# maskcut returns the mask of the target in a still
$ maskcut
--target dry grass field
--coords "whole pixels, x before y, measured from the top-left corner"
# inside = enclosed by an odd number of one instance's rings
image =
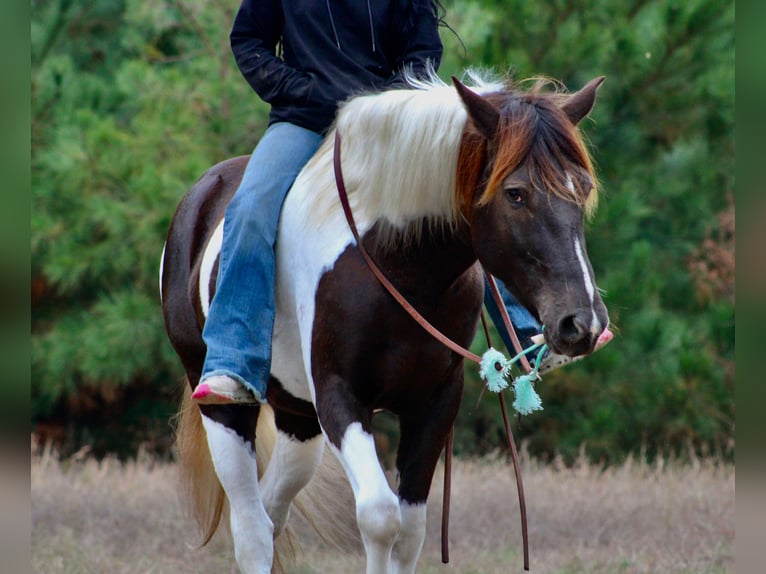
[[[527,496],[532,574],[734,573],[735,468],[706,460],[684,465],[665,463],[651,465],[630,461],[619,467],[604,470],[582,462],[569,469],[557,464],[543,465],[524,457],[523,475]],[[227,535],[218,535],[207,548],[194,549],[195,531],[177,495],[177,468],[173,465],[145,460],[124,464],[109,459],[100,463],[86,457],[62,463],[48,451],[33,458],[31,473],[32,505],[32,571],[42,574],[130,574],[237,573]],[[522,572],[521,539],[515,486],[510,466],[499,460],[454,461],[449,566],[440,563],[441,468],[437,475],[429,504],[429,528],[418,571],[422,573],[471,574]],[[349,544],[343,551],[328,548],[314,536],[302,541],[297,563],[289,569],[290,574],[358,573],[364,570],[364,559],[357,544]],[[305,538],[307,527],[297,518],[295,530]],[[345,522],[348,517],[333,517],[335,522]]]

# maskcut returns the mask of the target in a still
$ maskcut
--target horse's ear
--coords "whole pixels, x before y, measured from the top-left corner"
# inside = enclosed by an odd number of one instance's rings
[[[454,76],[452,76],[453,82],[459,94],[465,105],[470,117],[481,134],[487,139],[492,139],[495,135],[499,121],[500,115],[499,111],[488,101],[468,88]]]
[[[568,97],[562,108],[572,123],[576,125],[585,117],[589,114],[595,104],[596,92],[605,79],[605,76],[600,76],[587,83],[582,89]]]

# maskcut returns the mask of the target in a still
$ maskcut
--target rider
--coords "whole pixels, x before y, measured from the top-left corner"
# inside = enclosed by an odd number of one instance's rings
[[[211,404],[264,402],[270,370],[272,336],[275,313],[275,242],[281,205],[297,174],[317,149],[336,112],[338,104],[354,94],[404,85],[403,69],[420,78],[437,69],[443,52],[438,30],[442,8],[438,0],[250,0],[242,0],[229,38],[239,69],[256,93],[271,106],[269,127],[253,151],[239,187],[226,210],[216,290],[203,331],[207,352],[200,382],[192,396],[197,402]],[[519,303],[511,302],[509,309],[524,343],[529,335],[539,332],[539,325]]]

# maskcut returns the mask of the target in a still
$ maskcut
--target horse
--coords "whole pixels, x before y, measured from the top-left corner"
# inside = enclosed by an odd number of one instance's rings
[[[180,447],[206,543],[220,523],[224,501],[228,501],[236,561],[243,574],[270,573],[274,560],[274,541],[285,529],[293,499],[316,473],[326,444],[341,464],[353,492],[356,519],[366,555],[366,574],[414,573],[425,537],[426,502],[435,468],[459,409],[463,387],[464,358],[432,337],[402,309],[369,270],[344,217],[333,174],[333,137],[341,133],[342,166],[349,202],[362,243],[387,278],[432,325],[464,348],[472,342],[483,300],[484,272],[497,276],[542,323],[547,344],[557,353],[573,356],[590,353],[609,321],[586,250],[583,224],[597,201],[598,189],[591,159],[577,124],[592,111],[602,76],[572,94],[541,81],[524,90],[508,81],[445,84],[436,78],[399,89],[353,97],[341,105],[335,123],[317,152],[297,177],[283,206],[276,246],[276,311],[271,374],[266,395],[276,431],[268,467],[258,470],[263,457],[254,441],[261,405],[190,405],[178,426]],[[166,330],[192,389],[198,384],[206,348],[200,334],[215,287],[225,207],[237,188],[247,156],[226,160],[209,169],[183,197],[173,217],[162,256],[161,295]],[[377,458],[371,427],[372,414],[382,409],[399,417],[400,439],[396,459],[399,482],[394,493]]]

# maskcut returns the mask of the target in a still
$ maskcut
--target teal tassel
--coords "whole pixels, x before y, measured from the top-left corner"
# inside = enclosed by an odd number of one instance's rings
[[[510,369],[510,364],[502,353],[490,347],[483,355],[481,360],[479,373],[481,378],[485,381],[488,389],[492,392],[497,393],[508,387],[508,383],[505,377],[507,377]]]
[[[531,373],[517,377],[513,382],[513,386],[516,397],[513,406],[519,414],[526,415],[538,410],[543,410],[541,399],[534,389],[533,382],[536,378],[536,371]]]

